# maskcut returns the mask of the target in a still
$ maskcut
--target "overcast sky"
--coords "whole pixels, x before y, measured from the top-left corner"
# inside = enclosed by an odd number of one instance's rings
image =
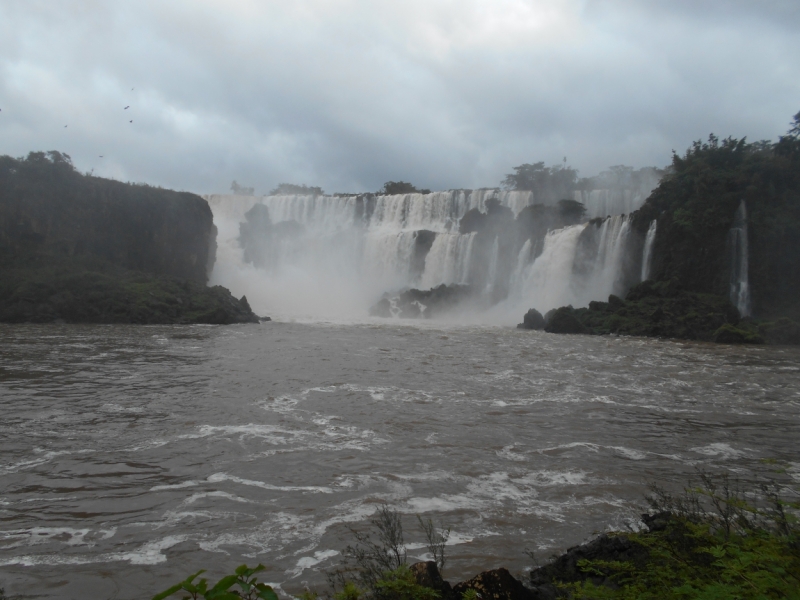
[[[233,179],[264,194],[281,181],[321,186],[327,191],[376,191],[386,180],[405,180],[430,189],[495,186],[513,166],[528,162],[560,163],[564,157],[586,177],[615,164],[664,166],[674,149],[683,152],[692,141],[710,134],[775,140],[800,108],[800,1],[704,0],[274,0],[0,0],[0,153],[19,157],[30,151],[55,149],[69,153],[80,171],[201,193],[227,192]]]

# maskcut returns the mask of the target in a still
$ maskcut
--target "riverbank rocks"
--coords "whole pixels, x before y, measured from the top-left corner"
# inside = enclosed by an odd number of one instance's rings
[[[460,600],[460,596],[455,596],[451,584],[443,579],[437,566],[434,561],[429,561],[425,562],[419,562],[411,565],[410,570],[415,578],[417,584],[437,591],[440,595],[441,600]]]
[[[483,572],[471,579],[453,586],[453,591],[457,598],[461,598],[465,591],[472,589],[479,593],[481,600],[536,600],[536,596],[518,580],[511,575],[507,569],[501,568]]]
[[[532,308],[526,312],[523,318],[523,323],[517,325],[517,328],[531,330],[541,330],[545,328],[545,320],[539,311]]]
[[[608,302],[591,301],[587,308],[575,308],[568,306],[549,311],[545,316],[545,331],[553,333],[616,334],[696,340],[715,341],[722,343],[763,343],[766,336],[760,333],[753,323],[740,322],[740,316],[737,310],[726,297],[685,291],[674,279],[666,282],[645,281],[632,288],[624,300],[614,295],[609,296]],[[788,319],[769,331],[787,332],[786,339],[793,339],[794,330]],[[797,330],[800,335],[800,325]]]
[[[558,308],[549,318],[544,328],[546,332],[550,333],[569,334],[581,334],[592,333],[577,317],[575,311],[571,306]]]
[[[729,324],[725,324],[716,330],[713,336],[713,341],[717,343],[736,344],[763,344],[764,340],[760,335],[747,330],[735,327]]]
[[[442,578],[434,561],[414,563],[410,568],[415,577],[417,584],[436,590],[440,594],[441,600],[460,600],[467,590],[474,590],[478,593],[481,600],[537,600],[538,596],[534,595],[523,583],[512,576],[506,568],[500,568],[483,572],[469,580],[452,586]]]
[[[624,535],[610,535],[604,534],[586,544],[570,548],[550,563],[530,572],[530,581],[533,597],[539,600],[554,600],[559,597],[557,583],[571,583],[588,580],[598,586],[616,587],[614,583],[606,577],[583,571],[579,564],[582,560],[597,561],[642,561],[647,559],[647,549],[634,543]]]

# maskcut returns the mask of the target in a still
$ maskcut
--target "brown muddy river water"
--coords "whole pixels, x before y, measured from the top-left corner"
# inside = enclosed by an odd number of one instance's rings
[[[790,476],[800,482],[800,348],[739,347],[626,338],[560,336],[502,328],[377,322],[348,324],[271,322],[260,326],[201,327],[81,326],[0,326],[0,583],[8,595],[35,598],[147,598],[202,567],[216,578],[242,562],[267,564],[266,579],[290,594],[325,582],[324,571],[337,563],[351,538],[347,527],[365,525],[378,505],[386,502],[403,514],[410,559],[426,556],[415,513],[452,527],[446,577],[455,582],[488,568],[505,566],[518,575],[532,565],[523,549],[532,548],[542,559],[605,529],[621,527],[640,511],[649,480],[678,488],[697,469],[728,471],[745,480],[765,471],[763,459],[788,461]]]

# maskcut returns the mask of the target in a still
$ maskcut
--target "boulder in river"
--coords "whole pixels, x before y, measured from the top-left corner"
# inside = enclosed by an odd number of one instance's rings
[[[526,313],[523,318],[523,323],[517,325],[517,328],[531,330],[541,330],[545,328],[545,320],[541,313],[535,309],[531,308]]]

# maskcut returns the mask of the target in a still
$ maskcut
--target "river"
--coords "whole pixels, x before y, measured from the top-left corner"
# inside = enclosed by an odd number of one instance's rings
[[[0,584],[11,597],[145,599],[202,567],[214,578],[244,562],[268,566],[264,578],[289,594],[324,585],[324,571],[341,561],[341,552],[352,539],[348,527],[363,528],[381,502],[402,512],[411,561],[425,556],[416,513],[452,528],[445,577],[454,582],[501,565],[518,575],[532,566],[526,547],[541,559],[606,529],[623,527],[641,512],[648,481],[679,489],[697,470],[728,471],[745,480],[768,473],[764,458],[787,462],[789,475],[800,482],[800,348],[743,347],[632,338],[563,336],[498,327],[385,321],[345,323],[276,322],[241,326],[142,326],[0,325]]]

